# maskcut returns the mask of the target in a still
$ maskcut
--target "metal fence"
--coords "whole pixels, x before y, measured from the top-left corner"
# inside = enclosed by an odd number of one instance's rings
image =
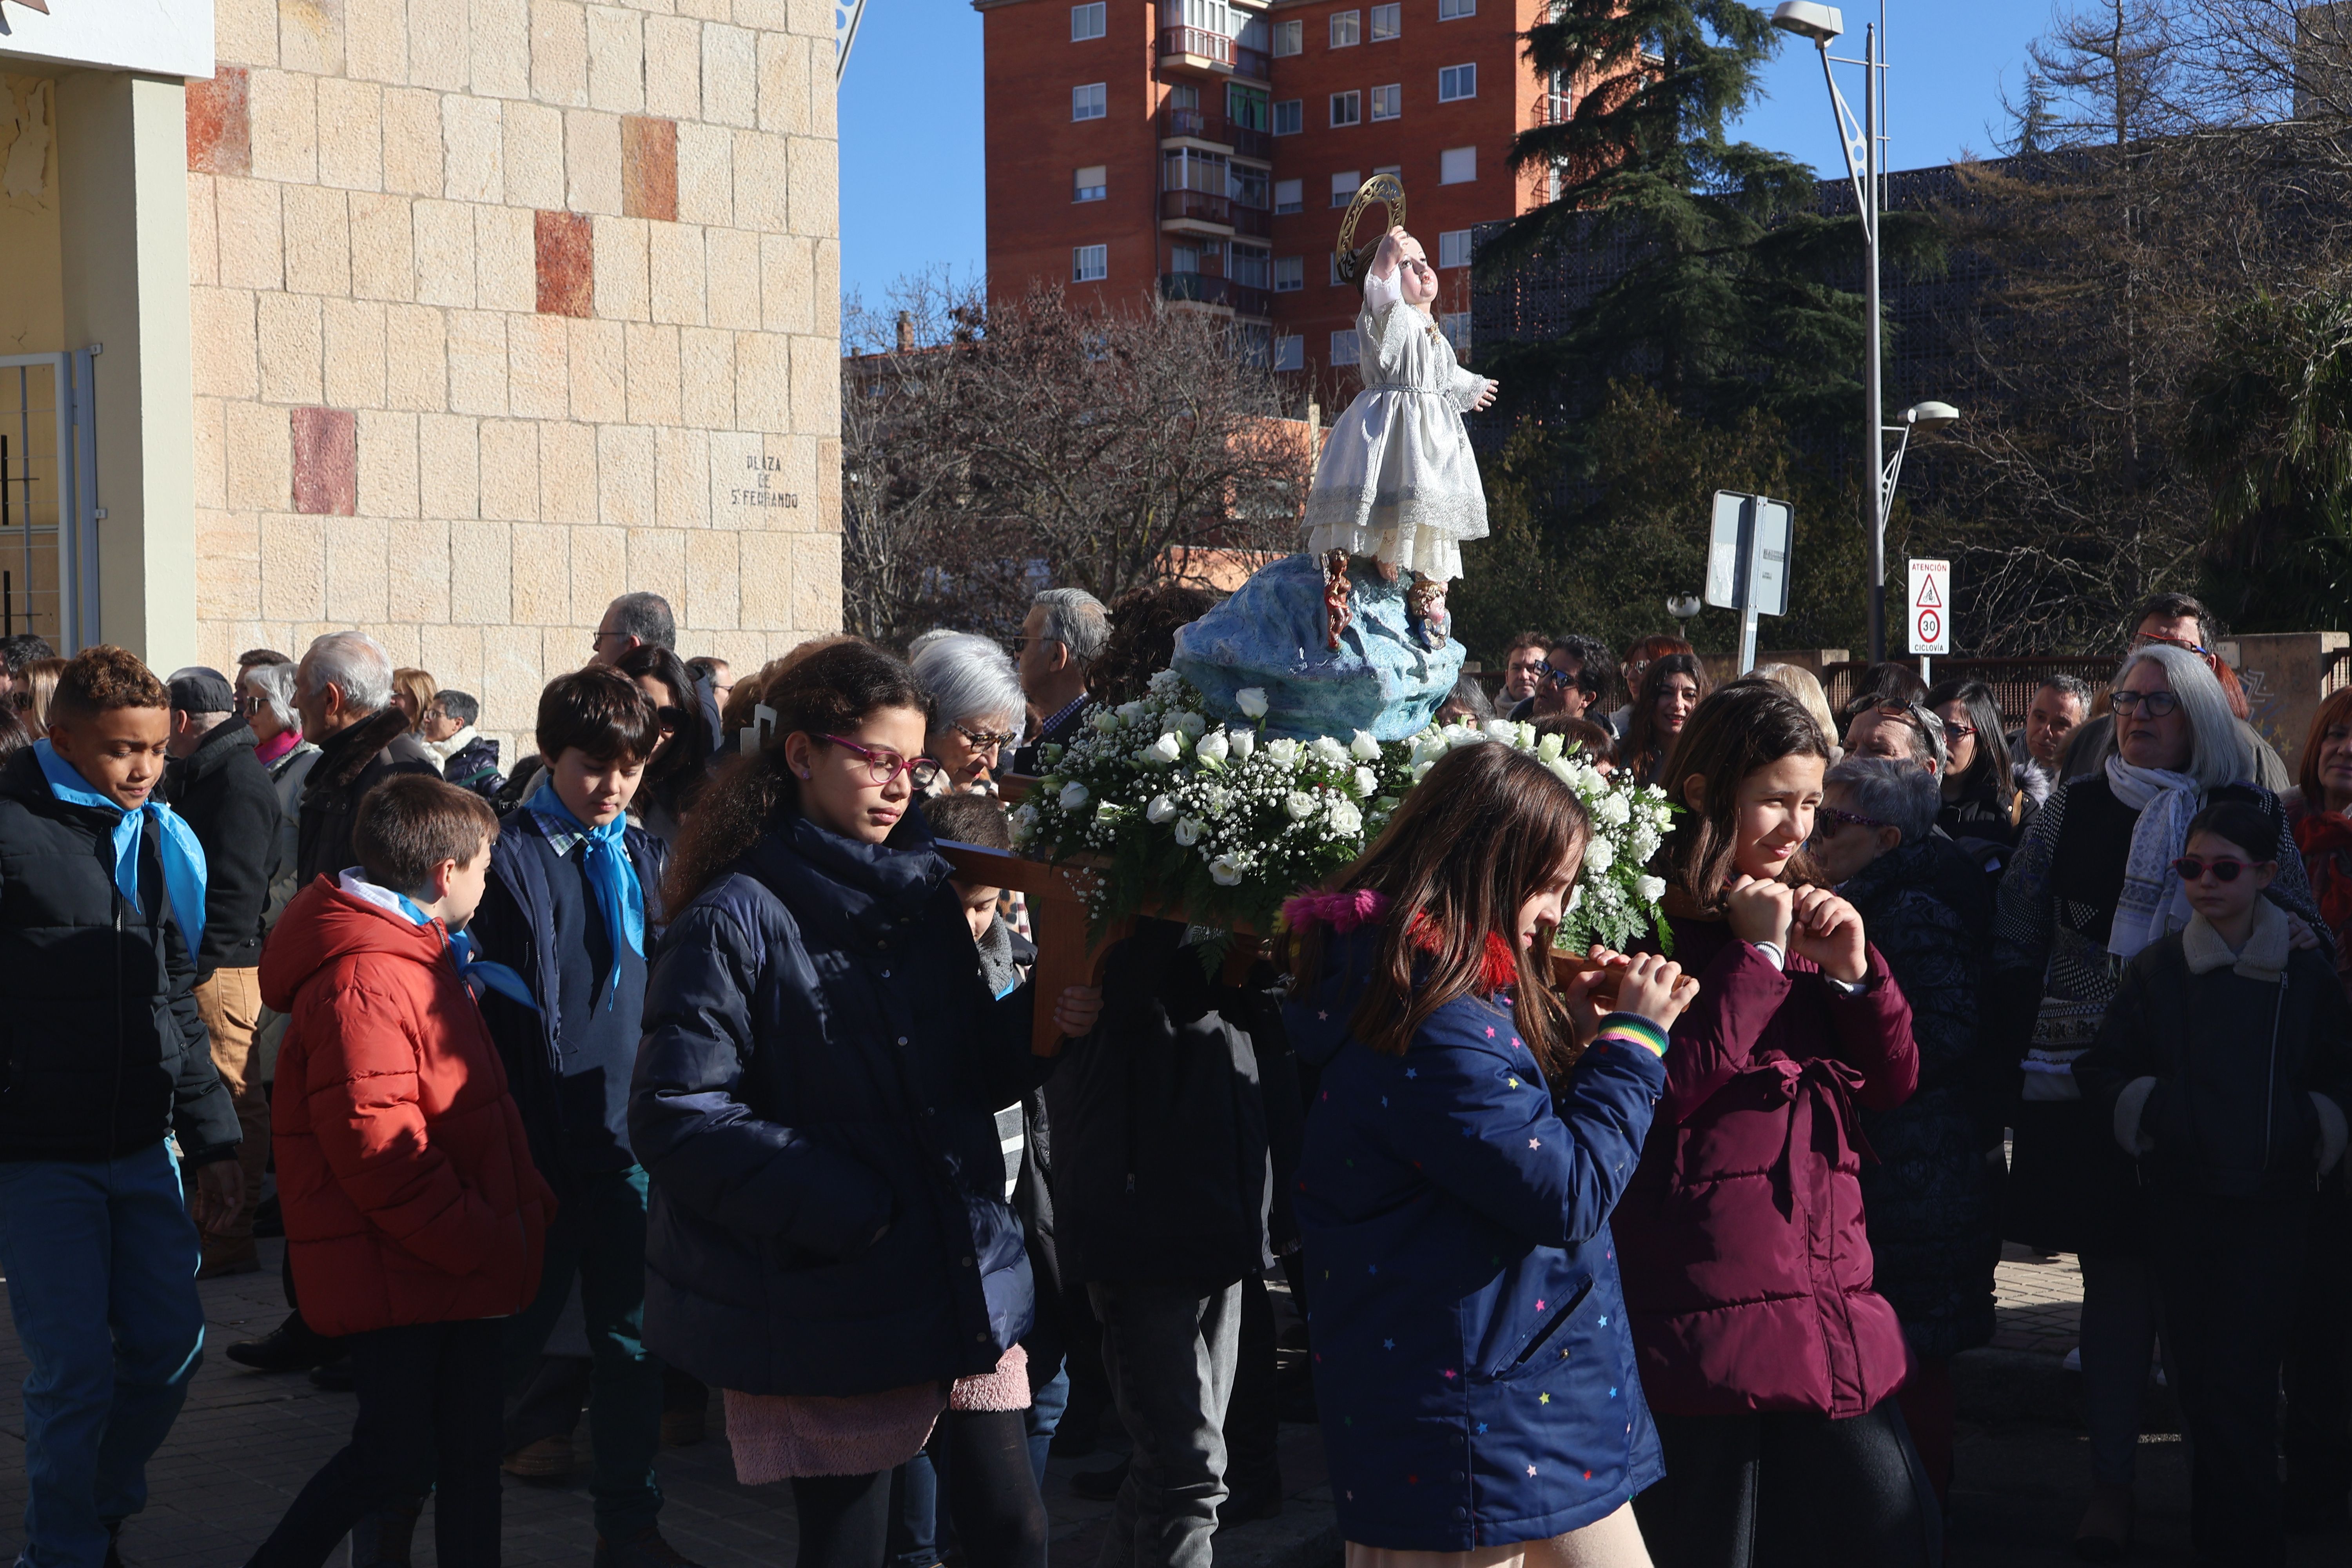
[[[2100,710],[2117,661],[2113,656],[2044,656],[2000,658],[1938,658],[1930,668],[1936,685],[1948,680],[1980,680],[1991,689],[2006,725],[2022,725],[2035,691],[2053,674],[2068,674],[2084,681],[2092,689],[2094,711]],[[1822,676],[1832,710],[1840,714],[1859,689],[1867,664],[1861,660],[1826,666]]]

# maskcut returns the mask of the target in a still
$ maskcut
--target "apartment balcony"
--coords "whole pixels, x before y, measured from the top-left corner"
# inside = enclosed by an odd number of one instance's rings
[[[1234,232],[1238,235],[1261,238],[1270,237],[1271,228],[1269,213],[1262,207],[1252,207],[1236,201],[1229,203],[1231,220]]]
[[[1554,126],[1567,123],[1572,116],[1575,104],[1573,97],[1567,93],[1547,92],[1537,97],[1532,106],[1531,123],[1536,126]]]
[[[1264,289],[1239,284],[1224,277],[1191,272],[1164,273],[1160,279],[1162,299],[1176,302],[1197,304],[1233,311],[1238,315],[1264,318],[1271,316],[1270,294]]]
[[[1206,143],[1256,161],[1271,161],[1271,133],[1239,124],[1209,110],[1171,106],[1162,107],[1159,116],[1159,133],[1163,142],[1181,140]]]
[[[1161,193],[1160,213],[1163,227],[1226,236],[1235,233],[1235,216],[1234,205],[1228,197],[1193,190],[1174,190]]]
[[[1270,58],[1265,52],[1234,44],[1232,47],[1233,68],[1235,75],[1261,82],[1269,82],[1271,79]]]
[[[1234,68],[1235,45],[1230,37],[1204,29],[1180,26],[1162,29],[1158,54],[1161,64],[1198,71],[1231,74]]]

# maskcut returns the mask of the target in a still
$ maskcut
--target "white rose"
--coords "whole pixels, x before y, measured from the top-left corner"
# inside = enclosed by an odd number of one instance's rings
[[[1207,721],[1199,712],[1185,711],[1179,714],[1173,721],[1175,729],[1189,739],[1197,739],[1203,733]]]
[[[1083,783],[1073,781],[1063,786],[1058,796],[1058,804],[1065,811],[1074,811],[1085,805],[1090,797],[1089,792]]]
[[[1422,781],[1435,764],[1432,762],[1424,761],[1412,764],[1412,778],[1416,784]]]
[[[1265,689],[1253,687],[1240,689],[1235,695],[1235,703],[1244,716],[1253,719],[1263,719],[1268,714],[1270,705]]]
[[[1305,821],[1314,814],[1317,808],[1317,799],[1313,795],[1306,792],[1294,791],[1287,795],[1284,803],[1286,812],[1294,821]]]
[[[1612,790],[1602,797],[1594,806],[1593,815],[1601,822],[1611,826],[1624,826],[1631,819],[1631,809],[1622,794]]]
[[[1112,733],[1120,727],[1121,721],[1118,713],[1108,710],[1099,710],[1093,716],[1092,724],[1100,733]]]
[[[1270,759],[1277,764],[1286,769],[1295,767],[1299,758],[1300,749],[1297,741],[1286,738],[1278,738],[1269,742],[1266,749]]]
[[[1192,751],[1196,760],[1207,764],[1219,764],[1224,762],[1229,752],[1229,742],[1224,732],[1218,731],[1202,735],[1196,742]]]
[[[1127,723],[1135,723],[1143,712],[1143,704],[1139,700],[1132,700],[1118,706],[1114,710],[1120,721]]]
[[[1661,879],[1652,876],[1644,875],[1635,879],[1635,890],[1637,897],[1646,903],[1655,903],[1662,899],[1666,888],[1665,882]]]
[[[1239,885],[1242,879],[1242,870],[1231,856],[1220,856],[1211,861],[1209,869],[1213,880],[1217,886],[1231,887]]]
[[[1139,753],[1139,760],[1148,763],[1161,765],[1171,764],[1177,761],[1182,752],[1182,741],[1172,731],[1164,734]]]
[[[1367,731],[1358,730],[1354,733],[1348,749],[1353,757],[1360,761],[1377,761],[1381,754],[1381,743]]]
[[[1353,836],[1360,833],[1363,826],[1360,811],[1352,801],[1341,797],[1334,800],[1328,809],[1328,823],[1335,831],[1343,835]]]
[[[1360,798],[1370,799],[1378,788],[1378,778],[1372,769],[1360,766],[1353,771],[1354,794]]]
[[[1615,848],[1607,838],[1595,836],[1587,846],[1583,859],[1583,869],[1595,875],[1606,873],[1615,860]]]
[[[1308,750],[1314,760],[1327,767],[1339,767],[1348,764],[1351,760],[1348,752],[1333,737],[1318,736],[1310,744]]]
[[[1574,772],[1570,764],[1554,756],[1548,761],[1538,758],[1550,772],[1563,783],[1573,788],[1577,782]]]
[[[1662,835],[1653,828],[1645,826],[1634,831],[1628,844],[1629,852],[1635,860],[1645,864],[1656,851],[1662,840]]]
[[[1536,746],[1536,753],[1539,759],[1548,763],[1557,760],[1561,755],[1563,747],[1563,737],[1556,732],[1540,737]]]
[[[1205,825],[1197,818],[1186,817],[1178,821],[1174,829],[1174,837],[1181,847],[1190,847],[1196,845],[1205,830]]]
[[[1160,795],[1151,799],[1146,809],[1147,820],[1155,825],[1165,824],[1177,816],[1178,808],[1173,800],[1166,795]]]
[[[1013,837],[1016,842],[1024,841],[1035,828],[1039,815],[1034,805],[1024,804],[1012,812],[1008,819]]]
[[[1492,720],[1485,722],[1482,727],[1485,736],[1509,745],[1517,745],[1518,739],[1519,726],[1507,720]]]
[[[1253,730],[1233,730],[1227,731],[1231,745],[1233,755],[1241,761],[1247,761],[1255,752],[1257,737]]]
[[[1580,881],[1570,889],[1570,894],[1563,905],[1563,916],[1575,912],[1583,900],[1584,891],[1584,885]]]

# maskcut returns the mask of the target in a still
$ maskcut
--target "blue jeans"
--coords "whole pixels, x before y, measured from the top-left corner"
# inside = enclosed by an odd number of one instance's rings
[[[1034,1472],[1041,1489],[1046,1475],[1051,1443],[1069,1400],[1071,1383],[1067,1364],[1058,1366],[1051,1380],[1032,1388],[1032,1403],[1026,1413],[1026,1431]]]
[[[109,1548],[108,1524],[142,1510],[147,1497],[144,1465],[168,1435],[200,1361],[205,1317],[194,1282],[200,1237],[186,1212],[177,1159],[164,1142],[139,1152],[103,1162],[0,1162],[0,1268],[5,1270],[12,1317],[30,1366],[23,1389],[27,1491],[20,1563],[31,1568],[99,1568]]]
[[[662,1499],[654,1470],[663,1405],[663,1368],[643,1342],[648,1178],[641,1166],[595,1173],[567,1181],[547,1237],[541,1289],[531,1305],[507,1323],[506,1360],[509,1387],[526,1386],[564,1307],[576,1272],[593,1363],[588,1413],[594,1459],[593,1504],[598,1533],[614,1540],[634,1537],[656,1527]]]

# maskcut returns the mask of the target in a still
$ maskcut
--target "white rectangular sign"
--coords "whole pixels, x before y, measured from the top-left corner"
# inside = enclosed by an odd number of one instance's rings
[[[1909,560],[1907,597],[1908,652],[1923,656],[1946,656],[1950,654],[1950,567],[1948,560]]]

